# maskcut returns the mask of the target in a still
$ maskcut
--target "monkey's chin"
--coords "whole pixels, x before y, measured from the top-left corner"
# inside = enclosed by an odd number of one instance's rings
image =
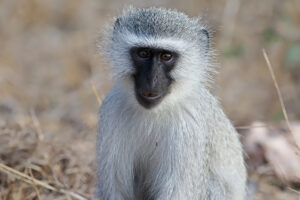
[[[139,104],[143,107],[147,109],[149,109],[153,108],[159,104],[162,100],[164,96],[165,95],[148,95],[136,94],[136,98]]]

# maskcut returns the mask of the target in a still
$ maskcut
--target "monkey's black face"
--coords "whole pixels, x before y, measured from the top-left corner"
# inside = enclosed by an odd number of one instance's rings
[[[133,47],[130,52],[133,63],[136,73],[133,75],[135,87],[135,94],[138,101],[142,106],[149,109],[160,103],[169,91],[169,87],[172,82],[172,79],[170,75],[171,70],[175,67],[178,59],[178,54],[174,52],[164,50],[164,49],[149,48],[137,47]]]

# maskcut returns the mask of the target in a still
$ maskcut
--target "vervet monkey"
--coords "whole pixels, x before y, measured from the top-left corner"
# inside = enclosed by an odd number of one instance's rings
[[[211,75],[214,70],[211,57],[210,34],[198,18],[189,18],[186,14],[173,10],[161,8],[135,9],[131,8],[115,21],[111,34],[107,38],[105,53],[111,67],[115,84],[103,102],[100,111],[99,131],[97,140],[98,176],[98,195],[101,200],[244,200],[246,191],[246,171],[244,163],[242,149],[237,133],[223,111],[219,103],[209,90]]]

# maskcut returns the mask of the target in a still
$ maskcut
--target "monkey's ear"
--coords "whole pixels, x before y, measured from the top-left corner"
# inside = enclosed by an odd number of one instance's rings
[[[121,19],[120,17],[116,19],[114,25],[114,31],[120,27],[120,23]]]
[[[121,17],[120,17],[116,19],[113,26],[113,36],[117,35],[118,33],[119,31],[120,33],[121,27]]]
[[[206,50],[205,52],[207,53],[209,51],[210,47],[210,36],[209,32],[204,28],[201,28],[200,31],[201,33],[200,34],[201,40],[204,44],[204,46]]]

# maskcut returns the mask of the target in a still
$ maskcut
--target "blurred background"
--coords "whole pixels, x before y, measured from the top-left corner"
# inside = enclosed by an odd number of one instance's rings
[[[73,191],[87,197],[92,198],[95,187],[95,142],[97,122],[97,113],[99,106],[95,93],[102,99],[111,87],[110,74],[105,60],[98,52],[95,41],[100,40],[105,26],[112,22],[112,17],[119,15],[124,7],[131,5],[138,7],[160,6],[179,9],[191,16],[203,16],[213,31],[213,45],[217,52],[216,60],[218,64],[219,71],[214,92],[218,95],[226,113],[242,135],[241,139],[248,154],[246,158],[250,177],[249,188],[254,199],[299,199],[300,171],[299,148],[294,144],[300,140],[300,0],[294,0],[209,0],[159,0],[150,1],[118,0],[114,1],[104,0],[0,0],[0,163],[19,171],[26,175],[58,188],[63,188],[67,191]],[[78,199],[73,195],[49,190],[34,184],[24,182],[23,178],[10,174],[0,166],[0,199]],[[291,124],[293,136],[286,127],[284,117],[272,79],[262,53],[264,47],[270,60],[278,82]]]

